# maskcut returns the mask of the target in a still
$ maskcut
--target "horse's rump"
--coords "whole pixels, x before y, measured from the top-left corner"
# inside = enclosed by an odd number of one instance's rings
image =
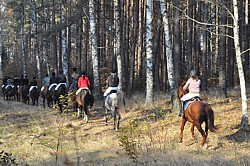
[[[124,93],[121,91],[116,92],[118,93],[113,93],[109,94],[105,100],[105,107],[109,110],[111,110],[111,107],[115,107],[120,111],[124,111],[125,109],[125,102]]]

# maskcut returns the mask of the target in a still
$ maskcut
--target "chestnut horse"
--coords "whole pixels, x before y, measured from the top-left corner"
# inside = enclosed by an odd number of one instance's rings
[[[185,124],[188,121],[192,123],[191,131],[192,135],[193,138],[194,136],[194,126],[196,127],[201,134],[203,138],[201,145],[203,146],[206,142],[206,139],[208,135],[208,128],[211,132],[215,132],[214,119],[214,112],[209,104],[203,101],[195,101],[191,102],[184,111],[184,113],[182,117],[182,122],[181,127],[180,138],[179,142],[182,142],[183,136],[183,132]],[[186,82],[185,81],[179,84],[178,92],[178,96],[179,100],[180,100],[182,96],[188,93],[183,90],[183,86],[184,86]],[[204,121],[205,123],[205,133],[201,126]]]

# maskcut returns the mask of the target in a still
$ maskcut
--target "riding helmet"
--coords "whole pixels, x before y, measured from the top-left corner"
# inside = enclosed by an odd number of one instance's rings
[[[112,69],[111,73],[117,73],[117,69]]]
[[[190,73],[191,78],[192,77],[196,77],[197,75],[197,71],[196,70],[192,70]]]

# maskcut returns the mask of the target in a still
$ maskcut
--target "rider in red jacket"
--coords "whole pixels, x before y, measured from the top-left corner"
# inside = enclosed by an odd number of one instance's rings
[[[90,94],[90,83],[89,79],[86,75],[86,72],[82,72],[82,73],[78,80],[78,88],[79,88],[77,92],[75,93],[78,94],[80,90],[81,89],[87,89],[89,92]]]

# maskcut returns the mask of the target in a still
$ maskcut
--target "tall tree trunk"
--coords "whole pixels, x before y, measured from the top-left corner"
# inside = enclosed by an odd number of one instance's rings
[[[219,39],[219,73],[219,83],[220,91],[218,95],[221,97],[225,98],[227,96],[226,91],[226,40],[225,33],[226,35],[226,30],[225,26],[221,26],[220,28],[219,26],[219,34],[221,34],[220,38]],[[221,12],[220,21],[219,21],[221,25],[226,25],[226,9],[223,7],[222,6]],[[221,4],[222,3],[224,2],[221,0]]]
[[[0,11],[0,85],[3,85],[3,81],[2,83],[3,79],[3,70],[2,66],[3,68],[2,61],[2,50],[3,46],[2,37],[2,28],[3,20],[2,22],[3,18],[2,20],[2,14],[1,13],[3,12]],[[2,5],[0,5],[0,9],[1,11],[2,9]]]
[[[207,33],[205,27],[202,30],[203,43],[202,46],[202,75],[201,88],[203,91],[207,91],[207,54],[208,56],[207,49]],[[203,10],[201,11],[205,12],[203,14],[203,22],[207,22],[208,11],[208,7],[207,2],[203,2]]]
[[[133,35],[132,38],[131,50],[131,53],[130,58],[131,56],[130,63],[130,72],[129,76],[128,91],[128,95],[131,96],[133,91],[133,85],[135,73],[135,56],[136,56],[135,54],[137,42],[138,34],[138,23],[139,7],[139,1],[137,0],[135,0],[135,8],[133,14],[134,12],[133,17],[133,26],[134,24],[132,32]]]
[[[40,57],[38,51],[37,36],[37,25],[36,10],[36,0],[32,0],[32,20],[33,26],[34,42],[34,49],[36,60],[37,66],[37,70],[38,80],[41,81],[41,72],[40,61]]]
[[[151,0],[147,0],[146,3],[147,7],[146,5],[146,84],[147,82],[146,89],[146,103],[152,103],[153,101],[153,58],[152,41],[152,17],[153,5],[153,1]]]
[[[163,20],[164,31],[165,47],[166,51],[167,67],[168,79],[170,87],[171,97],[172,111],[175,112],[179,111],[179,107],[180,108],[177,101],[178,101],[177,96],[177,90],[175,77],[173,61],[172,47],[171,42],[169,26],[169,22],[167,17],[167,13],[165,0],[161,0],[160,2],[161,2],[160,6],[161,8],[161,12]]]
[[[115,17],[114,21],[115,19],[115,29],[116,45],[116,52],[117,62],[118,76],[120,80],[120,82],[118,86],[121,91],[123,88],[124,79],[123,78],[123,68],[122,66],[124,65],[123,60],[123,58],[121,54],[121,36],[120,32],[121,28],[120,17],[120,11],[119,6],[121,5],[118,5],[118,0],[114,0],[114,5]]]
[[[45,15],[45,9],[44,0],[42,0],[42,11],[43,15],[42,13],[43,33],[43,38],[42,38],[45,43],[44,46],[45,53],[45,57],[46,73],[48,73],[49,75],[50,71],[50,63],[49,59],[50,59],[49,55],[48,46],[48,38],[46,32],[47,34],[47,17]]]
[[[62,48],[61,46],[62,58],[62,65],[63,73],[66,77],[66,81],[69,86],[68,82],[69,84],[68,75],[68,60],[66,48],[66,31],[67,27],[66,29],[65,15],[66,11],[64,1],[61,5],[61,24],[65,24],[65,29],[64,27],[61,31],[61,44]]]
[[[23,73],[25,76],[27,72],[26,69],[27,69],[26,62],[25,46],[24,39],[24,24],[25,18],[24,20],[25,15],[24,10],[24,0],[22,0],[21,3],[21,21],[20,30],[21,40],[20,38],[21,42],[21,46],[22,52],[21,50],[22,56],[22,61],[23,69]]]
[[[52,49],[53,63],[53,69],[56,73],[58,70],[57,64],[58,62],[57,47],[57,39],[56,35],[57,31],[56,29],[52,35],[52,43],[53,51]],[[52,3],[53,8],[52,11],[52,27],[56,27],[56,17],[55,10],[56,12],[55,0],[53,0]]]
[[[94,94],[96,98],[101,98],[101,86],[100,81],[98,61],[99,61],[97,51],[97,47],[96,24],[95,19],[94,4],[94,0],[90,0],[89,3],[89,8],[90,20],[90,24],[91,42],[91,46],[92,60],[93,66],[94,84],[95,94]]]
[[[180,14],[179,9],[179,0],[174,0],[173,2],[174,6],[174,10],[173,8],[174,14],[174,19],[173,36],[173,43],[174,47],[173,51],[174,57],[173,55],[174,61],[173,60],[174,64],[175,71],[174,69],[175,75],[175,79],[176,79],[178,83],[180,80],[181,71],[180,70],[182,67],[181,62],[180,64],[181,59],[181,55],[180,36],[181,38],[180,31],[180,22],[179,18]]]
[[[241,56],[240,45],[239,41],[238,20],[239,22],[238,15],[238,11],[237,0],[233,0],[234,18],[234,26],[233,30],[234,34],[234,42],[236,54],[236,58],[237,62],[239,76],[240,82],[241,91],[242,107],[242,114],[241,127],[245,127],[248,126],[249,121],[248,120],[247,100],[246,91],[246,87],[245,82],[244,73]]]

